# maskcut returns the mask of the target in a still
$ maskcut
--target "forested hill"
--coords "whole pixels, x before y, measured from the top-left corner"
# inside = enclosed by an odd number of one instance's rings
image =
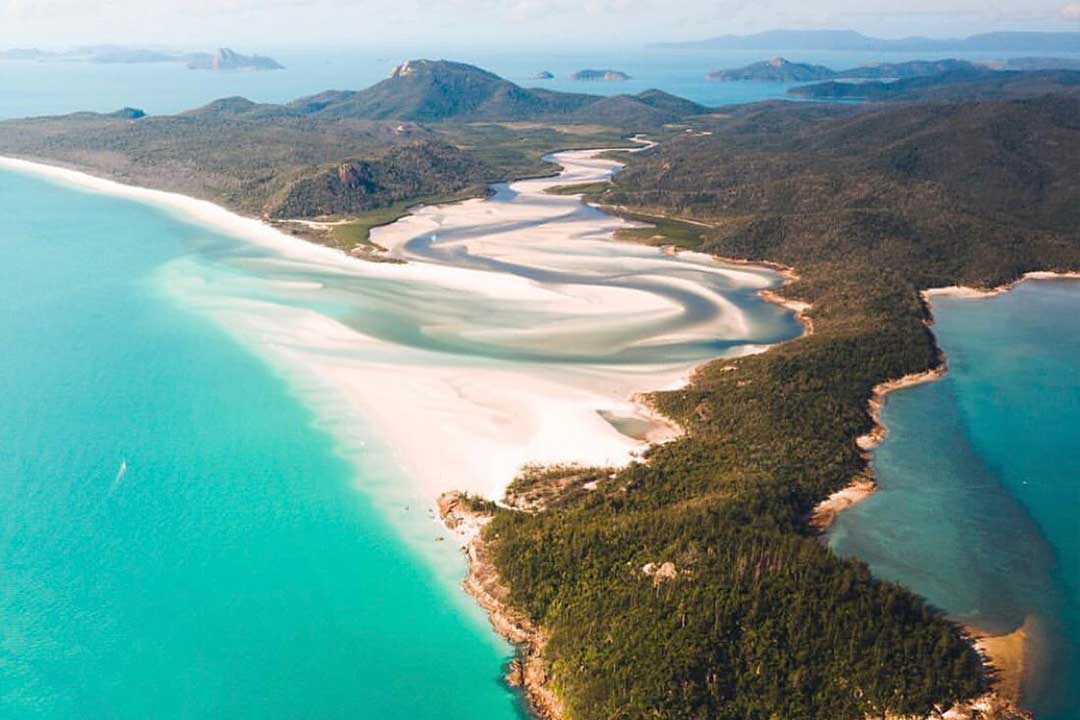
[[[876,383],[933,366],[938,357],[918,288],[957,283],[994,285],[1029,270],[1079,268],[1080,110],[1076,96],[1051,95],[1019,101],[877,106],[772,102],[702,114],[702,107],[657,91],[607,98],[522,89],[482,70],[453,64],[409,63],[383,84],[359,93],[328,93],[287,105],[266,105],[230,97],[178,116],[144,117],[138,110],[0,122],[0,152],[65,163],[132,183],[184,192],[272,218],[347,214],[363,228],[395,218],[408,203],[482,192],[489,181],[552,170],[539,159],[556,148],[608,146],[633,131],[652,130],[662,141],[656,148],[624,157],[629,166],[608,186],[593,189],[593,199],[643,220],[660,215],[693,220],[626,232],[626,237],[794,266],[802,278],[785,293],[813,303],[814,334],[755,356],[708,364],[685,390],[655,394],[656,406],[688,428],[688,436],[650,451],[647,461],[617,472],[573,474],[541,513],[499,509],[486,534],[512,602],[544,630],[550,682],[575,720],[664,717],[838,720],[924,712],[982,692],[989,682],[979,657],[960,630],[903,588],[874,580],[862,563],[836,559],[804,523],[812,505],[867,471],[854,439],[871,427],[866,403]],[[640,569],[669,567],[661,579]]]
[[[176,116],[148,116],[133,107],[109,114],[86,113],[0,122],[0,153],[66,164],[120,181],[178,192],[218,202],[238,211],[273,218],[380,213],[381,223],[402,213],[407,202],[443,200],[484,193],[488,184],[512,178],[553,172],[553,167],[541,161],[542,154],[565,147],[597,147],[619,143],[629,132],[660,131],[665,124],[707,112],[705,107],[657,90],[609,97],[521,88],[487,71],[460,63],[420,60],[400,65],[390,78],[362,91],[330,91],[282,105],[257,103],[241,97],[224,98]]]
[[[798,218],[829,213],[878,210],[910,221],[918,215],[941,219],[963,213],[980,219],[1060,232],[1076,231],[1080,224],[1080,205],[1076,201],[1080,178],[1080,96],[1048,95],[1025,100],[905,105],[852,112],[831,106],[804,108],[778,102],[747,107],[704,125],[713,133],[675,138],[630,163],[603,197],[605,201],[641,207],[655,207],[687,217]]]
[[[1080,95],[1080,71],[1061,69],[1033,70],[1027,71],[997,70],[979,66],[958,66],[941,73],[901,78],[894,81],[873,80],[864,82],[829,81],[791,88],[788,94],[818,100],[851,100],[905,102],[922,101],[947,102],[970,98],[983,99],[1011,99],[1040,96],[1048,93]]]
[[[758,355],[706,364],[685,389],[654,394],[655,405],[690,430],[687,437],[653,449],[646,461],[612,475],[570,475],[540,513],[499,508],[485,535],[513,602],[544,630],[551,680],[574,718],[797,718],[835,720],[930,712],[985,688],[977,658],[959,631],[900,588],[873,580],[860,562],[840,560],[823,548],[805,521],[813,505],[868,471],[855,439],[873,427],[866,405],[876,384],[933,367],[940,361],[919,289],[952,284],[995,286],[1029,271],[1080,269],[1080,100],[1049,96],[1023,101],[851,109],[778,103],[744,107],[701,123],[699,129],[632,156],[610,186],[593,188],[590,199],[658,227],[624,232],[625,238],[793,266],[800,277],[783,295],[812,303],[813,334]],[[669,572],[659,581],[640,570],[666,564]],[[514,490],[523,495],[531,481],[524,478]]]
[[[650,90],[637,95],[602,96],[523,88],[492,73],[464,63],[420,59],[408,61],[397,67],[390,77],[367,89],[356,91],[330,91],[299,99],[284,106],[262,106],[248,111],[259,116],[283,115],[330,119],[403,120],[429,123],[448,122],[530,120],[601,122],[627,127],[647,128],[705,113],[708,108],[657,90]]]

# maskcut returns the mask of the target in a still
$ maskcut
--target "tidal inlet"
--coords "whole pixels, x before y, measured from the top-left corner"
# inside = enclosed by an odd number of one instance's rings
[[[633,225],[546,188],[605,180],[619,165],[589,152],[566,152],[550,158],[564,169],[557,177],[498,185],[490,197],[421,208],[372,235],[395,263],[358,260],[187,197],[113,183],[55,167],[5,160],[1,177],[8,238],[23,259],[8,266],[10,354],[3,378],[10,412],[25,419],[7,435],[15,449],[5,484],[6,526],[14,528],[5,569],[9,693],[4,702],[21,717],[73,717],[89,701],[104,716],[229,712],[235,717],[290,716],[309,708],[328,718],[369,707],[384,717],[518,717],[522,703],[500,680],[511,651],[459,586],[465,570],[459,538],[440,523],[434,504],[442,491],[461,490],[497,501],[523,467],[540,464],[622,465],[679,430],[636,398],[642,392],[681,385],[705,359],[754,353],[802,332],[790,313],[758,295],[783,280],[768,270],[613,240],[613,232]],[[421,673],[429,690],[454,698],[435,706],[402,685]],[[49,333],[29,330],[43,312],[55,319]],[[130,680],[147,683],[148,693],[123,692]],[[266,677],[281,677],[280,689],[266,694]],[[36,510],[8,515],[32,496]]]
[[[557,177],[497,185],[492,197],[420,208],[371,235],[395,262],[365,263],[286,238],[279,242],[236,244],[221,252],[191,255],[161,267],[159,285],[180,303],[206,313],[276,367],[331,430],[344,453],[362,452],[375,439],[409,480],[389,491],[397,503],[428,505],[444,491],[460,490],[497,501],[524,466],[570,463],[599,466],[626,464],[649,443],[672,437],[679,430],[639,401],[639,393],[682,386],[696,365],[711,358],[751,354],[802,332],[789,311],[761,300],[759,293],[783,281],[769,269],[727,265],[701,253],[668,253],[659,248],[613,241],[613,232],[633,225],[580,202],[579,198],[545,193],[552,186],[605,180],[619,165],[594,151],[562,152],[550,158],[564,168]]]

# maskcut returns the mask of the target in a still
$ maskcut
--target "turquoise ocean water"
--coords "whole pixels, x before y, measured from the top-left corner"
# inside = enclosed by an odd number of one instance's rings
[[[0,716],[7,718],[519,718],[518,700],[498,678],[511,649],[494,636],[481,613],[440,571],[458,579],[465,570],[458,551],[447,543],[437,569],[413,556],[369,497],[354,487],[356,469],[336,455],[329,437],[313,427],[313,418],[268,367],[203,318],[177,307],[153,282],[156,269],[182,255],[237,242],[133,202],[78,192],[19,175],[0,172],[0,348],[0,396],[3,400],[0,452]],[[360,468],[386,478],[390,468]]]
[[[878,493],[840,515],[829,541],[838,552],[863,557],[877,575],[904,583],[959,620],[994,633],[1010,632],[1028,620],[1035,648],[1025,700],[1041,720],[1073,720],[1080,714],[1080,455],[1080,281],[1029,281],[1002,295],[987,299],[934,298],[935,333],[948,358],[950,371],[942,380],[889,394],[882,416],[890,432],[872,460],[880,483]]]
[[[244,717],[517,718],[520,703],[497,678],[510,652],[455,584],[465,567],[450,543],[429,544],[421,561],[377,497],[356,487],[356,471],[393,485],[396,470],[375,451],[345,460],[283,378],[203,316],[186,312],[160,286],[162,268],[237,242],[132,202],[79,192],[18,175],[0,172],[0,399],[0,718]],[[1044,653],[1040,686],[1031,688],[1034,707],[1053,720],[1075,719],[1078,631],[1077,445],[1080,287],[1066,283],[1029,283],[1002,297],[980,302],[937,300],[938,334],[953,369],[945,381],[892,395],[885,416],[893,432],[875,456],[882,491],[842,517],[830,541],[839,552],[860,554],[882,576],[900,579],[960,620],[1007,632],[1034,614]],[[175,67],[6,63],[0,66],[0,118],[135,105],[154,113],[179,111],[228,94],[278,102],[331,87],[361,88],[383,78],[401,58],[438,55],[478,63],[519,82],[542,68],[561,76],[551,87],[611,93],[657,87],[713,105],[782,96],[785,86],[706,83],[704,72],[762,59],[760,52],[716,54],[634,50],[576,55],[491,54],[423,49],[377,52],[274,52],[290,69],[280,73],[208,74]],[[616,67],[635,75],[631,83],[581,85],[564,75],[585,66]],[[900,57],[783,53],[793,59],[842,66]]]

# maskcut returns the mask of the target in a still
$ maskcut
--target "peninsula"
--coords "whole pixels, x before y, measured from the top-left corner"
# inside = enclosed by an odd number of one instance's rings
[[[627,166],[611,180],[564,189],[637,223],[619,228],[619,239],[777,265],[790,281],[774,296],[798,304],[814,332],[756,355],[717,360],[699,367],[685,387],[647,394],[646,403],[685,432],[621,468],[550,467],[521,472],[505,497],[451,496],[441,503],[450,523],[472,527],[473,586],[506,634],[522,644],[523,661],[512,672],[539,708],[566,718],[601,720],[614,716],[862,718],[901,715],[922,717],[949,707],[962,717],[1016,718],[1023,715],[992,694],[994,676],[965,630],[904,588],[873,578],[864,563],[828,552],[809,521],[815,506],[871,472],[857,439],[875,426],[868,404],[880,383],[936,367],[939,359],[920,289],[950,285],[997,286],[1030,271],[1078,269],[1079,98],[1039,74],[1017,73],[1010,82],[1052,89],[1035,97],[866,106],[772,102],[715,110],[657,91],[607,97],[522,88],[480,68],[443,61],[417,60],[400,65],[389,79],[363,91],[330,91],[278,106],[231,97],[174,117],[75,115],[0,123],[0,153],[67,165],[130,183],[191,194],[284,225],[299,220],[325,223],[320,240],[351,253],[369,240],[368,229],[404,215],[409,204],[484,194],[492,181],[552,173],[543,156],[556,149],[626,146],[625,137],[647,131],[657,146],[617,157]],[[413,234],[408,226],[386,240],[398,254]]]

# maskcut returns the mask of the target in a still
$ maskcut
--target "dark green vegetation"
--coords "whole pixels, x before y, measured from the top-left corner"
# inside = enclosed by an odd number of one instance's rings
[[[781,57],[777,57],[771,60],[756,62],[743,67],[709,72],[707,79],[717,81],[753,81],[776,82],[805,82],[829,79],[837,76],[837,72],[825,66],[793,62]]]
[[[644,215],[668,215],[692,221],[665,233],[667,242],[724,256],[780,262],[797,268],[800,277],[783,295],[811,302],[814,333],[763,354],[705,365],[686,389],[654,395],[657,407],[686,426],[689,436],[652,450],[646,461],[597,480],[591,493],[572,482],[540,512],[499,511],[486,534],[514,602],[546,630],[553,680],[575,718],[859,718],[892,712],[917,713],[978,693],[985,686],[978,659],[959,631],[901,588],[873,580],[862,563],[839,560],[824,548],[804,521],[814,505],[867,471],[854,439],[872,427],[866,404],[876,383],[933,367],[939,359],[919,289],[955,284],[995,286],[1030,270],[1080,268],[1080,99],[1050,96],[1032,100],[864,109],[775,103],[742,108],[703,124],[713,135],[681,135],[627,159],[628,165],[608,187],[591,187],[589,199]],[[675,576],[662,578],[654,568],[672,562]]]
[[[724,81],[752,80],[774,82],[805,82],[827,80],[839,78],[854,79],[898,79],[941,74],[958,71],[974,71],[987,68],[966,61],[951,59],[932,61],[919,60],[899,63],[886,63],[856,67],[845,70],[834,70],[826,66],[792,62],[780,57],[771,60],[754,63],[740,68],[712,72],[706,77],[711,80]]]
[[[148,117],[130,107],[112,114],[81,113],[0,123],[0,153],[61,163],[134,184],[174,191],[218,202],[235,210],[272,219],[356,216],[356,223],[327,233],[302,234],[347,250],[366,242],[368,228],[397,218],[418,201],[434,202],[482,194],[490,182],[554,172],[541,156],[555,148],[615,146],[630,130],[660,130],[664,124],[707,112],[702,106],[655,90],[611,97],[525,89],[478,68],[457,63],[421,60],[402,64],[390,78],[364,91],[331,91],[283,105],[258,104],[240,97],[226,98],[176,116]]]
[[[961,68],[933,75],[908,77],[893,82],[871,81],[857,83],[833,81],[791,88],[789,94],[816,100],[920,101],[943,102],[969,98],[1000,99],[1035,97],[1049,93],[1065,93],[1080,94],[1080,72],[1073,70],[1000,71],[978,66],[965,69]]]
[[[608,147],[631,131],[653,131],[662,145],[625,158],[630,165],[613,183],[570,190],[657,227],[627,231],[628,238],[795,266],[802,277],[785,294],[812,302],[815,334],[756,356],[706,365],[687,389],[655,395],[655,405],[687,427],[687,437],[652,450],[646,461],[621,471],[532,469],[512,487],[513,496],[536,512],[500,510],[486,532],[513,601],[545,630],[553,680],[573,718],[690,718],[833,719],[921,711],[978,693],[987,686],[980,660],[957,628],[900,587],[875,581],[861,563],[839,560],[820,544],[804,522],[813,505],[867,470],[853,440],[871,427],[865,404],[875,383],[933,366],[938,358],[918,289],[955,283],[994,285],[1034,269],[1079,267],[1080,108],[1076,97],[861,108],[836,104],[766,103],[703,116],[704,108],[658,91],[611,98],[523,89],[467,65],[421,62],[400,67],[393,78],[360,93],[327,93],[283,106],[230,98],[175,117],[144,117],[134,110],[0,123],[0,153],[58,161],[138,184],[184,192],[269,218],[347,216],[321,239],[347,251],[365,244],[370,227],[395,219],[413,202],[474,195],[492,181],[553,171],[541,155],[563,147]],[[665,126],[674,120],[712,135]]]

